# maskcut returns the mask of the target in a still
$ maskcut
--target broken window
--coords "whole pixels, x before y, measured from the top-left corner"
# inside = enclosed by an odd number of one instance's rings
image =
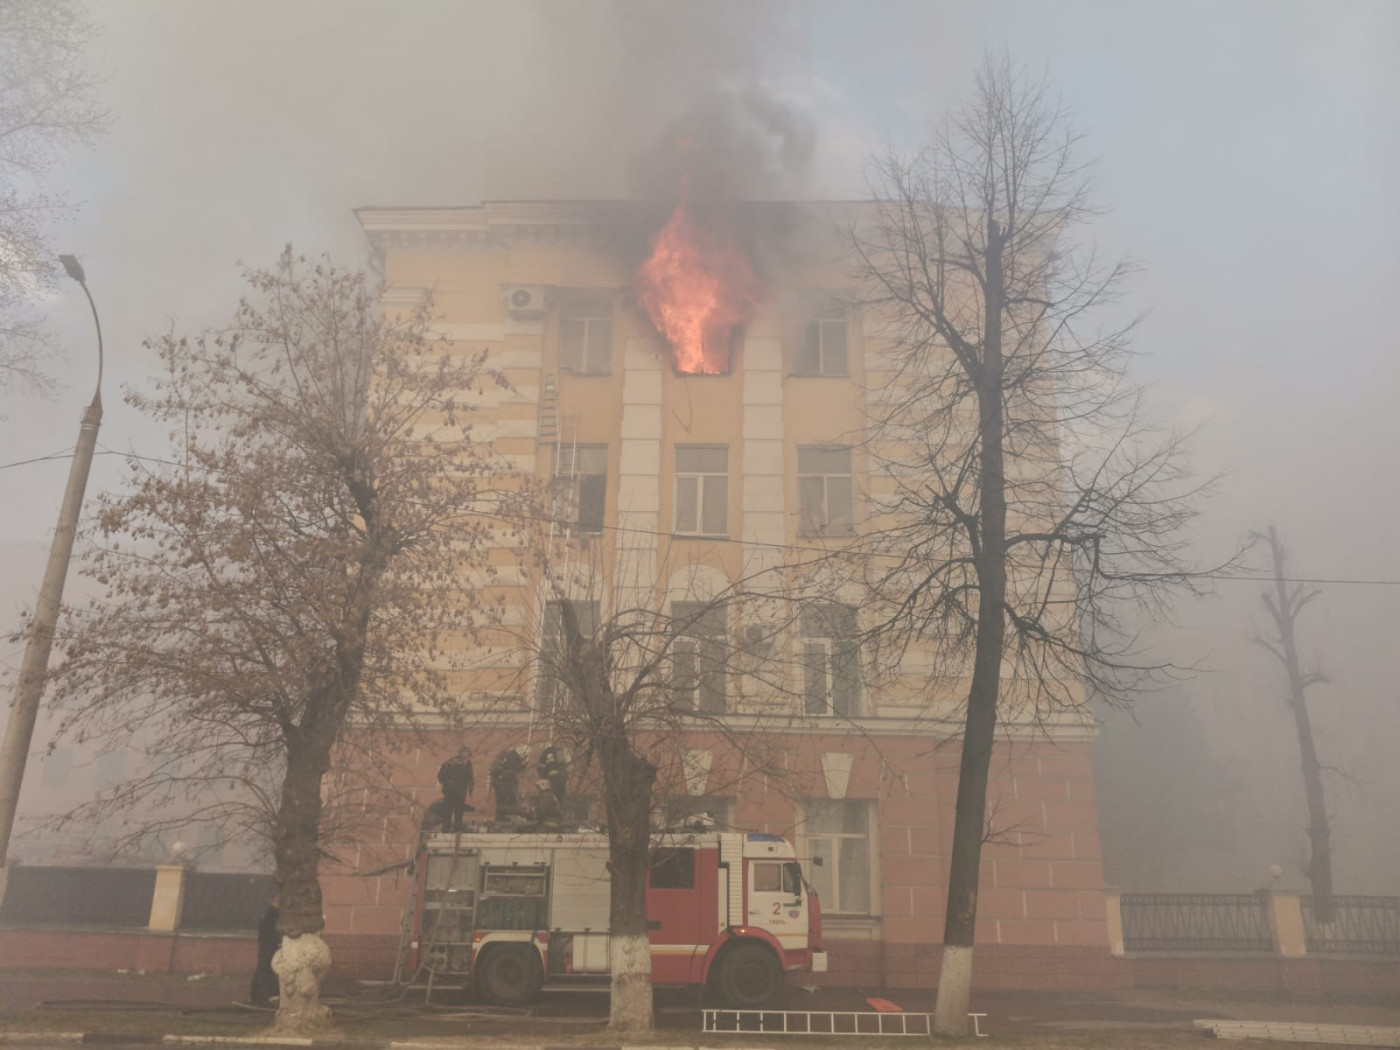
[[[601,532],[604,526],[606,506],[608,447],[604,445],[566,445],[558,448],[556,476],[561,503],[557,508],[556,517],[576,525],[583,532]]]

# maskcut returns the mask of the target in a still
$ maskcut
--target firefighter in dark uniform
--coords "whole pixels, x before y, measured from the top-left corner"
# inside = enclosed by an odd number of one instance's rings
[[[550,744],[541,751],[537,765],[537,774],[540,780],[546,782],[549,790],[553,793],[562,811],[567,786],[568,772],[568,764],[561,749]]]
[[[280,992],[279,978],[272,967],[272,960],[280,946],[281,939],[277,927],[280,916],[277,894],[273,893],[264,914],[259,923],[257,933],[257,961],[252,980],[250,999],[254,1005],[262,1007],[270,1006],[273,999],[278,997]]]
[[[462,747],[457,754],[443,763],[438,772],[438,781],[442,789],[442,794],[447,810],[445,831],[462,831],[463,812],[475,809],[467,805],[466,800],[474,790],[474,774],[469,747]]]
[[[491,789],[496,798],[496,815],[498,820],[502,821],[520,812],[518,789],[519,776],[524,772],[525,764],[521,756],[515,749],[505,748],[497,755],[491,766],[489,773]]]
[[[536,782],[536,793],[534,801],[534,819],[542,830],[551,831],[559,830],[562,826],[562,810],[559,799],[548,781],[542,778]]]

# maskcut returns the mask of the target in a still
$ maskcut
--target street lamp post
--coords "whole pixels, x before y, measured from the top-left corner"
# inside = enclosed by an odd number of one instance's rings
[[[80,264],[73,255],[61,255],[61,261],[67,274],[83,288],[91,307],[97,332],[99,361],[97,385],[94,397],[83,413],[78,438],[56,528],[23,659],[21,671],[0,754],[0,901],[3,901],[8,865],[8,850],[29,750],[31,745],[61,601],[102,415],[101,389],[103,365],[103,351],[100,321]]]

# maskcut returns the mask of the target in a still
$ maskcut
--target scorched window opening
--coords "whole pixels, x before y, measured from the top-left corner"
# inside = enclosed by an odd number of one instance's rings
[[[703,349],[704,368],[686,369],[681,366],[674,346],[669,348],[673,371],[677,376],[693,377],[724,376],[732,374],[734,359],[742,343],[743,328],[740,324],[730,328],[713,331],[706,336]]]

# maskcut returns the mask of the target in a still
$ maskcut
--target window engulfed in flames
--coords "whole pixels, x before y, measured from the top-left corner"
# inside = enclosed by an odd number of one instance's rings
[[[740,246],[721,223],[702,223],[687,204],[681,203],[654,239],[651,254],[637,272],[634,284],[638,300],[670,346],[676,371],[691,374],[720,374],[730,371],[730,352],[733,334],[749,315],[761,294],[761,286]]]

